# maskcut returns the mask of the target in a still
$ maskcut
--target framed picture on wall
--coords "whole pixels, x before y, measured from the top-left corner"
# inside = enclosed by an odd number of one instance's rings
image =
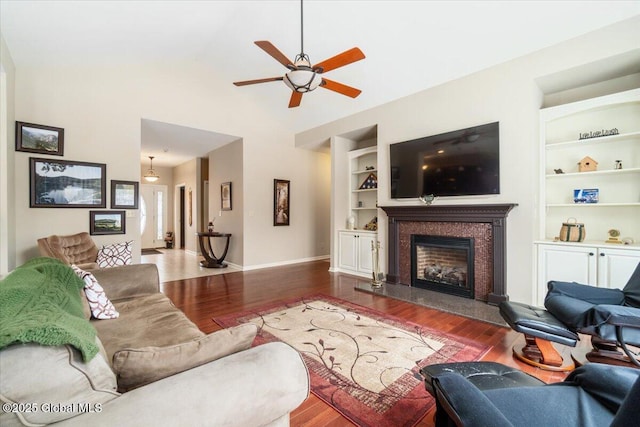
[[[111,209],[138,209],[139,191],[139,183],[135,181],[129,181],[111,180]]]
[[[50,208],[54,207],[81,208],[91,207],[96,208],[106,208],[106,164],[36,158],[30,157],[30,208]]]
[[[64,129],[56,127],[48,126],[16,121],[16,151],[63,156],[64,146]]]
[[[274,226],[288,226],[290,223],[290,181],[286,180],[274,179]]]
[[[221,184],[221,210],[226,211],[232,211],[232,182],[226,182]]]
[[[102,235],[121,234],[125,234],[126,227],[125,218],[125,211],[92,211],[90,213],[90,235]]]

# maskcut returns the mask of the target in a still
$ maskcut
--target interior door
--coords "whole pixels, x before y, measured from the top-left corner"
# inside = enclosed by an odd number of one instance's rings
[[[141,187],[141,237],[143,248],[154,248],[164,246],[164,237],[167,226],[166,222],[167,214],[167,197],[168,191],[166,185],[159,185],[143,184]]]

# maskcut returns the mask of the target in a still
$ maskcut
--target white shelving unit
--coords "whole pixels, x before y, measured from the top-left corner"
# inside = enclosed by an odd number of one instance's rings
[[[601,287],[622,287],[640,259],[640,89],[628,91],[540,110],[540,210],[539,239],[536,243],[537,263],[537,284],[533,298],[536,304],[542,304],[546,291],[546,283],[550,280],[576,281]],[[555,242],[563,222],[572,217],[585,224],[586,238],[583,243]],[[598,203],[575,203],[573,197],[575,189],[598,189]],[[621,238],[629,237],[636,242],[631,245],[606,243],[609,229],[619,229]],[[596,171],[578,172],[578,162],[588,156],[598,162]],[[603,130],[613,132],[610,136],[581,139],[584,134]],[[616,169],[616,161],[622,162],[622,169]]]
[[[349,152],[350,178],[349,188],[350,190],[350,215],[354,217],[355,221],[355,228],[359,230],[363,229],[365,225],[378,215],[377,209],[377,188],[361,189],[362,184],[371,173],[377,177],[377,146],[354,150]]]
[[[585,224],[587,239],[601,243],[608,239],[608,229],[620,229],[622,237],[632,237],[637,243],[640,238],[640,89],[620,93],[540,110],[541,153],[541,183],[540,240],[552,241],[558,233],[563,222],[572,217]],[[599,189],[599,203],[573,203],[573,192],[577,189]],[[599,163],[596,172],[578,172],[578,162],[588,155]],[[579,139],[581,135],[592,131],[611,130],[616,129],[616,135],[584,139]],[[622,162],[622,169],[615,169],[616,160]],[[561,169],[565,173],[557,174],[555,169]]]

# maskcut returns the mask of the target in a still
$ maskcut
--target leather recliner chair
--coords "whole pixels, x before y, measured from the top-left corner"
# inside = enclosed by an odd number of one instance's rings
[[[589,361],[611,362],[612,359],[632,363],[640,367],[638,356],[628,345],[640,347],[640,262],[629,280],[623,289],[615,289],[601,288],[570,282],[549,281],[548,286],[548,292],[545,298],[545,309],[571,330],[580,333],[592,336],[593,351],[586,356]],[[617,347],[621,347],[624,353],[617,351]]]
[[[590,363],[575,370],[562,383],[531,385],[531,379],[518,384],[511,371],[506,378],[501,374],[496,375],[494,364],[489,362],[487,372],[483,372],[486,362],[457,363],[453,368],[440,369],[438,364],[427,367],[422,371],[428,371],[433,375],[425,376],[430,383],[426,388],[436,397],[436,426],[497,427],[511,426],[524,427],[572,426],[591,427],[611,426],[616,427],[638,425],[638,411],[637,406],[640,401],[640,370],[627,367]],[[485,373],[488,379],[483,379]]]

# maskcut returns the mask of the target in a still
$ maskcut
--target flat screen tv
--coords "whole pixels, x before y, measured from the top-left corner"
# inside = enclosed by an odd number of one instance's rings
[[[499,194],[500,187],[499,172],[499,122],[487,124],[393,144],[390,145],[390,183],[392,199],[417,198],[423,195],[446,196],[462,196]]]

